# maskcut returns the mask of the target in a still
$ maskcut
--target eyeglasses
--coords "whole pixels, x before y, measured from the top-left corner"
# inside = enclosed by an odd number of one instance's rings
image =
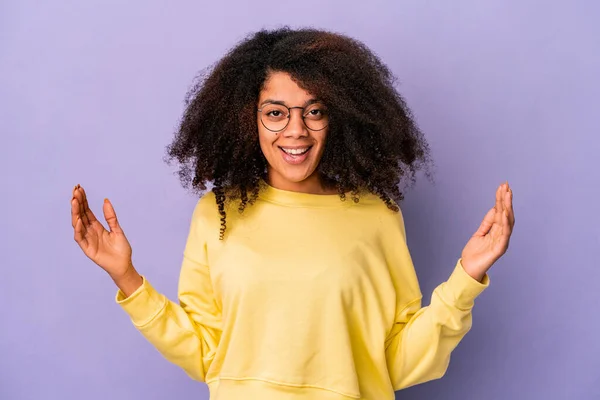
[[[315,103],[305,107],[288,107],[282,104],[276,103],[269,103],[256,110],[261,113],[260,118],[262,125],[267,129],[274,132],[279,132],[284,130],[288,125],[291,118],[291,109],[298,109],[302,110],[302,119],[306,127],[313,131],[319,131],[325,129],[328,125],[329,118],[325,106],[320,103]]]

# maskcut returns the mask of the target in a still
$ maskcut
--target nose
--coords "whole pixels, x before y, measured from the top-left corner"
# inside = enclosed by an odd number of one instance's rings
[[[298,138],[308,136],[308,131],[306,126],[303,120],[302,115],[303,109],[297,108],[299,109],[290,109],[290,113],[289,120],[287,127],[284,129],[283,134],[285,137]]]

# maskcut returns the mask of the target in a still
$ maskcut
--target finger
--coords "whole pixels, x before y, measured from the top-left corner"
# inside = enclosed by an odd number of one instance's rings
[[[90,223],[95,222],[96,218],[94,214],[89,207],[89,206],[86,193],[82,186],[79,188],[81,189],[83,196],[83,201],[84,209],[86,216]]]
[[[502,212],[502,199],[501,195],[502,185],[499,185],[496,191],[495,198],[494,210],[496,211],[494,214],[494,224],[496,225],[501,224],[501,219],[499,213]],[[491,229],[494,227],[490,228]]]
[[[505,209],[504,204],[505,184],[501,184],[498,189],[496,199],[496,204],[494,207],[495,212],[494,215],[494,222],[492,226],[489,231],[489,234],[493,237],[497,237],[502,235],[502,231],[504,222],[504,217]]]
[[[122,229],[121,229],[117,218],[116,213],[112,205],[108,199],[104,200],[103,208],[104,216],[106,220],[111,232],[115,232],[122,233]]]
[[[503,198],[504,204],[504,208],[508,213],[508,217],[509,221],[511,220],[512,204],[512,196],[508,190],[504,195],[504,200]]]
[[[501,185],[497,188],[496,192],[495,205],[495,209],[499,212],[503,211],[502,210],[502,185]]]
[[[512,201],[512,191],[509,189],[505,195],[504,201],[505,205],[505,210],[507,211],[508,215],[509,224],[512,226],[510,227],[514,226],[514,222],[515,222],[513,206]]]
[[[475,234],[475,235],[480,236],[484,236],[489,232],[493,225],[495,221],[495,217],[496,211],[494,207],[492,207],[486,214],[483,220]]]
[[[85,226],[85,221],[83,218],[83,208],[82,201],[83,197],[79,189],[80,185],[76,185],[73,191],[73,196],[71,201],[72,205],[72,218],[73,228],[77,218],[81,218]]]
[[[85,227],[83,223],[81,218],[77,218],[74,229],[74,238],[75,240],[80,246],[83,249],[87,248],[88,244],[85,234]]]
[[[81,218],[84,225],[89,225],[89,221],[86,216],[85,213],[85,208],[83,203],[84,199],[82,191],[82,188],[78,185],[77,189],[76,189],[74,197],[77,199],[78,203],[78,207],[79,217]]]
[[[498,256],[500,256],[505,253],[508,247],[510,239],[510,225],[508,219],[507,213],[503,212],[500,217],[501,225],[495,224],[490,234],[493,240],[494,245],[494,252],[497,252]]]
[[[79,206],[77,198],[73,197],[71,200],[71,211],[72,225],[74,229],[77,221],[79,217]]]
[[[508,211],[506,211],[502,213],[502,228],[501,235],[507,242],[510,237],[512,233],[512,226],[510,221],[510,217]]]

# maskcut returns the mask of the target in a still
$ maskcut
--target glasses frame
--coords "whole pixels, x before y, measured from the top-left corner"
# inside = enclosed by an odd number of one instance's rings
[[[293,107],[289,107],[283,104],[279,103],[266,103],[269,104],[273,104],[278,105],[284,107],[288,110],[287,123],[282,129],[276,130],[271,129],[267,127],[262,119],[262,111],[265,106],[261,108],[257,108],[257,112],[261,113],[260,120],[262,125],[268,130],[272,132],[281,132],[286,129],[289,124],[291,120],[291,109],[298,109],[302,110],[301,116],[303,123],[306,127],[308,129],[312,131],[321,131],[327,128],[329,124],[329,120],[323,128],[319,129],[313,129],[309,127],[306,123],[305,119],[304,110],[312,106],[314,104],[311,104],[305,107],[301,107],[297,106]]]

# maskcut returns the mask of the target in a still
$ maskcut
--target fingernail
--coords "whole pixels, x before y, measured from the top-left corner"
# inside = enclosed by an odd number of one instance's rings
[[[104,198],[104,202],[107,203],[109,202],[108,198]]]

